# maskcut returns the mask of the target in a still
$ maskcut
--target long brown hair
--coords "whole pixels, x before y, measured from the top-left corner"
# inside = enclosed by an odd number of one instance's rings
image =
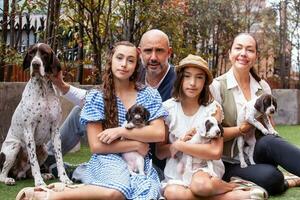
[[[103,123],[103,129],[118,127],[118,117],[117,100],[115,90],[114,79],[111,66],[112,66],[112,59],[117,47],[121,45],[125,46],[134,47],[135,47],[135,45],[127,41],[121,41],[114,44],[114,45],[108,53],[108,54],[104,71],[103,76],[103,83],[102,87],[104,102],[105,119]],[[135,83],[135,87],[138,91],[141,87],[139,83],[137,83],[138,73],[139,60],[138,51],[137,54],[137,62],[136,67],[133,73],[129,79],[131,81]]]
[[[183,100],[183,96],[184,96],[182,89],[184,75],[184,71],[186,67],[182,67],[184,68],[176,69],[176,79],[174,84],[172,96],[175,100],[180,102],[181,101]],[[206,77],[203,89],[202,90],[200,93],[198,100],[199,105],[203,105],[206,106],[212,102],[213,101],[213,97],[210,91],[208,82],[207,75],[206,76]]]
[[[255,48],[258,55],[259,52],[258,43],[256,38],[255,37],[252,33],[245,32],[241,32],[243,33],[240,33],[234,37],[230,46],[230,52],[233,46],[234,40],[238,37],[242,35],[246,35],[252,37],[254,39],[255,43]],[[260,82],[261,80],[261,79],[256,72],[253,66],[250,69],[250,73],[257,82]]]

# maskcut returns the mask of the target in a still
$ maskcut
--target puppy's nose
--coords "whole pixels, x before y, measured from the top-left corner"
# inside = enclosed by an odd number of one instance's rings
[[[142,117],[138,114],[137,114],[133,117],[136,119],[140,119]]]
[[[218,136],[222,135],[221,134],[221,131],[217,131],[216,134]]]
[[[270,112],[272,114],[276,113],[275,112],[275,109],[271,109]]]

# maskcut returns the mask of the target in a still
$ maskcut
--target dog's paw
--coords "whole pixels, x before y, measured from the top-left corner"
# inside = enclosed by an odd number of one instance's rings
[[[66,176],[62,176],[61,178],[60,176],[60,181],[63,183],[68,184],[66,185],[73,184],[73,182]]]
[[[46,181],[49,180],[55,179],[55,176],[51,173],[45,173],[41,174],[43,179]]]
[[[7,177],[4,182],[6,185],[15,185],[16,183],[14,179],[9,177]]]
[[[35,180],[35,186],[37,187],[42,186],[46,186],[46,183],[42,180],[44,179],[37,179],[39,180]]]

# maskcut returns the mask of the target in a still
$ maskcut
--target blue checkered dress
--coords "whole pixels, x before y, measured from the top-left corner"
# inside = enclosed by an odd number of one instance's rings
[[[131,176],[124,160],[122,159],[121,154],[108,154],[104,155],[100,154],[93,154],[87,165],[87,169],[84,181],[84,183],[115,189],[123,193],[126,199],[144,199],[142,200],[156,199],[159,197],[160,187],[160,182],[156,171],[152,166],[152,162],[147,155],[145,158],[145,175],[137,175]],[[105,118],[104,109],[103,93],[101,91],[93,90],[86,96],[86,102],[82,110],[81,117],[81,123],[86,124],[89,122],[100,121]],[[160,117],[166,117],[167,113],[162,106],[161,98],[157,90],[147,87],[146,87],[138,91],[136,103],[143,105],[150,113],[150,121]],[[120,99],[118,97],[117,100],[119,126],[121,126],[125,120],[126,110]]]

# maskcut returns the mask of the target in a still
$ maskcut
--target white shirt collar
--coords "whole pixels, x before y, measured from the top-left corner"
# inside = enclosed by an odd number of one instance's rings
[[[153,87],[154,86],[152,86],[148,83],[146,77],[145,80],[145,85],[154,88],[152,89],[157,89],[161,84],[168,73],[168,72],[170,69],[170,64],[168,64],[168,68],[166,72],[163,77],[157,85]],[[147,72],[146,73],[147,75]]]
[[[231,67],[229,71],[228,71],[226,76],[227,80],[227,89],[231,89],[239,86],[238,85],[238,84],[235,77],[233,73],[233,69]]]
[[[227,76],[227,88],[230,89],[237,87],[238,87],[238,84],[234,75],[232,67],[228,72],[226,76]],[[250,83],[251,89],[255,92],[260,89],[262,89],[260,84],[255,80],[251,74],[252,73],[249,73],[250,79]]]

